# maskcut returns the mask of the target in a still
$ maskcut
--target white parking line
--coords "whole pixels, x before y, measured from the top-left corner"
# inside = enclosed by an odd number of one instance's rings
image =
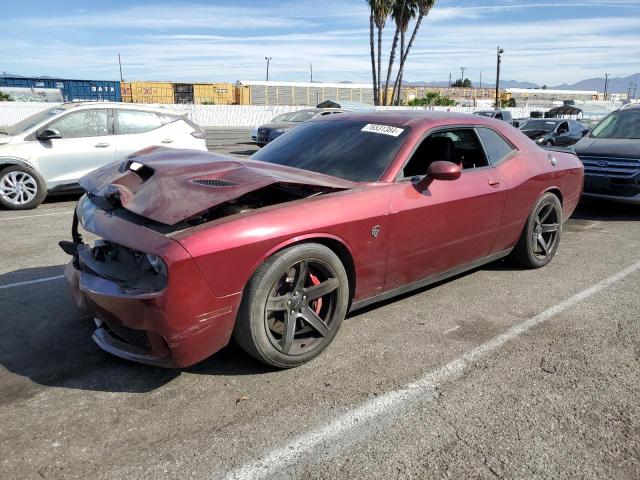
[[[59,275],[57,276],[49,277],[32,280],[20,282],[4,285],[0,285],[0,290],[16,287],[34,284],[50,281],[61,279],[65,277],[64,275]]]
[[[326,455],[328,450],[333,451],[343,449],[356,439],[365,436],[374,431],[379,431],[381,424],[400,415],[414,404],[436,398],[436,388],[442,384],[457,379],[482,356],[495,351],[514,339],[538,325],[542,324],[640,269],[639,262],[551,307],[537,315],[517,325],[443,366],[430,371],[421,378],[401,389],[392,391],[367,401],[360,406],[341,415],[331,422],[296,437],[289,443],[265,452],[254,461],[226,474],[227,479],[239,480],[283,477],[285,468],[294,466],[305,461],[305,456]]]
[[[454,331],[459,329],[461,326],[462,325],[458,325],[454,327],[443,332],[443,334],[446,334]]]
[[[0,221],[6,221],[24,219],[39,217],[50,216],[67,214],[71,214],[74,212],[72,211],[66,211],[62,212],[59,212],[44,214],[27,215],[23,216],[14,217],[0,218]]]

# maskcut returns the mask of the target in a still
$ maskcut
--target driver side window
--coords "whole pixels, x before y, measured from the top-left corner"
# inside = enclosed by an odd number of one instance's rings
[[[563,122],[558,126],[557,131],[557,133],[560,134],[566,133],[569,131],[568,124],[567,122]]]
[[[428,167],[435,161],[447,161],[458,164],[465,170],[487,166],[488,162],[474,129],[470,128],[458,128],[437,131],[424,139],[403,169],[403,177],[408,178],[426,175]]]

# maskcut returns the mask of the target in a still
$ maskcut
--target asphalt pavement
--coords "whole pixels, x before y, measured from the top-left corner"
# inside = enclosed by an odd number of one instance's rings
[[[55,243],[68,237],[75,197],[52,199],[31,212],[0,211],[0,479],[78,478],[105,479],[140,478],[332,479],[339,478],[598,478],[637,479],[640,466],[640,326],[637,315],[640,295],[640,208],[614,204],[584,203],[567,223],[555,260],[541,270],[522,270],[503,260],[437,285],[357,312],[347,319],[333,344],[319,358],[301,367],[282,372],[264,367],[232,345],[197,365],[183,370],[164,370],[127,363],[104,353],[91,342],[92,322],[75,308],[62,275],[67,258]],[[244,142],[249,130],[209,130],[207,144],[219,151],[244,157],[257,148]]]

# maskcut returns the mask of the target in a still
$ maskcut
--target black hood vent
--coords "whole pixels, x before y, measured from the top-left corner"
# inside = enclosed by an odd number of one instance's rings
[[[192,181],[193,183],[214,187],[231,187],[239,185],[236,183],[219,179],[197,179]]]

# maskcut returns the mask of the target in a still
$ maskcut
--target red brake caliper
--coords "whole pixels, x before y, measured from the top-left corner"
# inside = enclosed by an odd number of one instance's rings
[[[316,314],[319,314],[322,306],[322,298],[317,298],[319,299],[314,300],[310,305],[313,310],[314,310]],[[321,283],[319,279],[314,275],[310,273],[309,275],[310,277],[311,283],[314,285],[318,285]]]

